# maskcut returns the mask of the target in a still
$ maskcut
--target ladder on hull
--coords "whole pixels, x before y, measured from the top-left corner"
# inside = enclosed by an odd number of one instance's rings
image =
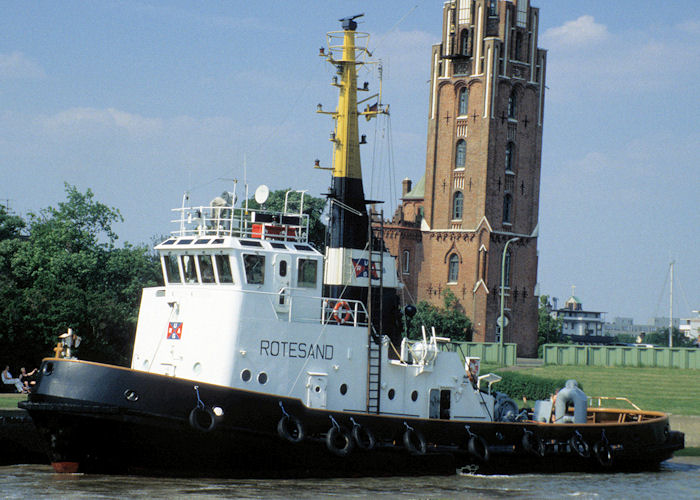
[[[383,329],[382,321],[383,317],[383,260],[384,256],[383,211],[376,212],[372,206],[370,210],[369,225],[368,294],[367,302],[368,306],[368,360],[367,383],[367,413],[380,414],[381,367],[382,347],[381,341]]]

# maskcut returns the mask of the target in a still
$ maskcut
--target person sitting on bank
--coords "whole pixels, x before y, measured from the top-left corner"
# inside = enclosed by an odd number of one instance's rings
[[[25,390],[27,391],[31,390],[31,387],[36,384],[35,377],[36,372],[37,373],[38,369],[36,368],[29,372],[27,372],[25,367],[21,367],[19,378],[23,385]]]
[[[25,392],[23,383],[21,382],[19,378],[13,378],[9,370],[9,365],[6,366],[2,373],[2,383],[7,385],[14,384],[16,389],[18,393],[23,393]]]

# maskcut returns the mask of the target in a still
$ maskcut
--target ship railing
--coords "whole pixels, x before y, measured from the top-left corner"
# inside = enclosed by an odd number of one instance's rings
[[[208,206],[186,207],[171,209],[177,214],[177,218],[170,220],[178,225],[178,229],[171,231],[172,235],[178,237],[200,237],[204,236],[217,237],[233,237],[308,243],[309,218],[307,214],[291,212],[279,212],[212,205]]]
[[[625,397],[614,397],[598,396],[594,397],[588,396],[588,407],[594,407],[603,408],[604,402],[613,401],[626,403],[633,407],[635,410],[642,411],[642,409],[627,398]]]
[[[367,326],[369,318],[365,305],[360,301],[341,298],[322,298],[322,307],[321,320],[322,324],[335,324],[351,326]]]

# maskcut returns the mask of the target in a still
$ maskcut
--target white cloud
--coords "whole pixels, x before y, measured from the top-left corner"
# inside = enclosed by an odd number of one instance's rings
[[[543,46],[563,46],[576,47],[593,45],[608,39],[609,35],[606,25],[596,23],[594,17],[589,15],[584,15],[573,21],[568,21],[564,25],[546,30],[542,37]]]
[[[43,78],[46,75],[44,71],[38,64],[26,57],[23,53],[17,51],[7,54],[0,54],[0,78],[29,79]]]
[[[155,118],[149,118],[111,108],[101,109],[77,107],[65,110],[53,115],[43,117],[38,120],[48,132],[66,132],[75,133],[79,131],[90,131],[96,127],[109,128],[125,131],[132,135],[139,136],[148,135],[159,132],[163,129],[163,123],[161,119]]]

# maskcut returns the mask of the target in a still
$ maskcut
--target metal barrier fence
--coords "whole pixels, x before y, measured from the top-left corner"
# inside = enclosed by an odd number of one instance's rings
[[[700,369],[700,349],[694,348],[679,348],[627,346],[577,345],[547,344],[543,347],[544,364],[565,365],[613,366],[648,367],[675,368],[684,369]]]
[[[479,357],[482,363],[499,363],[499,349],[502,348],[502,361],[504,365],[513,366],[516,364],[517,349],[517,344],[513,343],[504,343],[501,348],[499,343],[454,342],[439,344],[443,349],[453,351],[460,353],[463,358],[468,357]]]

